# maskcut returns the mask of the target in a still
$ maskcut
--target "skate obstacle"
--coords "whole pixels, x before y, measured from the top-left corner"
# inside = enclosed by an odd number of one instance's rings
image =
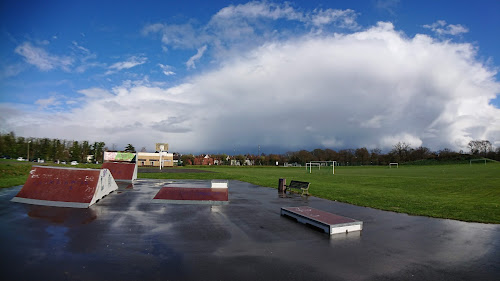
[[[132,182],[137,179],[137,152],[113,151],[105,151],[104,154],[104,163],[102,164],[102,168],[109,169],[114,177],[115,181],[121,181]]]
[[[211,180],[211,188],[228,188],[228,182],[227,180],[215,179],[213,180]]]
[[[218,205],[225,205],[229,203],[228,196],[228,184],[227,180],[212,180],[210,188],[200,187],[169,187],[171,186],[162,187],[152,200],[152,203],[188,204],[195,204]]]
[[[106,169],[108,169],[111,173],[115,181],[124,181],[131,182],[137,179],[137,163],[133,163],[111,162],[106,162],[104,163],[103,163],[101,168]]]
[[[329,235],[335,234],[346,233],[354,231],[361,231],[363,227],[363,222],[330,213],[312,208],[307,206],[303,206],[299,207],[281,207],[281,215],[290,217],[296,219],[298,222],[311,225],[321,229],[326,233],[331,234]]]
[[[62,207],[87,208],[118,188],[118,187],[111,173],[108,169],[89,169],[58,167],[38,166],[33,166],[27,180],[22,188],[19,192],[11,201],[15,202],[39,205]]]

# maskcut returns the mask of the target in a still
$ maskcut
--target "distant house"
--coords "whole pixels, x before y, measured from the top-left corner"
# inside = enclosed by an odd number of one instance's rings
[[[173,162],[174,166],[178,166],[182,165],[182,163],[181,156],[177,153],[173,153]]]
[[[195,157],[194,161],[194,165],[214,165],[214,158],[207,154],[208,155],[202,155]]]

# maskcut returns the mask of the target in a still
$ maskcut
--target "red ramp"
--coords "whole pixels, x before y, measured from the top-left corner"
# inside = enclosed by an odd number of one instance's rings
[[[111,162],[106,162],[102,164],[102,168],[110,170],[111,173],[113,177],[116,181],[129,181],[129,182],[133,181],[137,179],[137,164],[135,163],[131,163]]]
[[[33,166],[28,178],[21,190],[11,201],[16,202],[39,205],[62,207],[87,208],[111,192],[118,189],[118,187],[109,170],[105,169],[88,169],[70,168],[37,166]]]

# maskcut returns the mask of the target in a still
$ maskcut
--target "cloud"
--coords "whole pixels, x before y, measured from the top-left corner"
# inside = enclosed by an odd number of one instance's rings
[[[88,88],[90,89],[86,89],[80,90],[77,92],[85,96],[87,100],[100,99],[104,99],[109,98],[113,96],[109,91],[99,88]]]
[[[52,55],[43,49],[38,47],[33,46],[30,42],[24,42],[24,43],[16,47],[15,52],[16,53],[24,57],[24,60],[28,63],[33,65],[43,71],[48,71],[54,69],[59,68],[65,71],[70,71],[70,67],[73,63],[73,59],[69,57]]]
[[[171,25],[165,24],[158,23],[154,24],[148,25],[143,28],[142,33],[143,35],[147,35],[159,33],[161,34],[161,42],[166,46],[172,46],[176,48],[190,49],[200,45],[209,40],[207,35],[203,34],[203,30],[198,30],[193,26],[189,23],[178,25]]]
[[[54,96],[52,96],[46,99],[37,99],[39,100],[35,101],[35,104],[39,105],[39,109],[45,109],[49,107],[60,105],[62,103]]]
[[[257,145],[264,147],[280,147],[281,151],[327,147],[335,149],[363,147],[389,149],[399,141],[409,143],[414,147],[422,145],[435,150],[446,148],[467,150],[466,145],[471,139],[488,139],[496,146],[500,145],[500,110],[489,104],[500,91],[500,83],[495,79],[496,72],[477,59],[476,48],[473,44],[444,41],[420,33],[411,38],[395,29],[392,23],[382,22],[363,30],[342,34],[300,35],[280,40],[271,40],[243,52],[236,52],[223,58],[211,69],[184,79],[181,83],[174,86],[157,85],[147,80],[125,82],[112,88],[96,88],[82,89],[78,106],[68,112],[27,114],[31,110],[9,111],[1,121],[0,127],[15,131],[19,135],[43,136],[50,135],[58,138],[99,140],[120,145],[131,143],[138,147],[150,147],[157,142],[169,142],[172,151],[192,153],[205,152],[233,152],[233,147],[238,147],[240,153],[255,153]],[[0,110],[9,106],[0,103]],[[198,51],[200,58],[206,49]]]
[[[287,2],[281,4],[255,1],[244,4],[240,4],[236,6],[231,5],[222,9],[212,17],[210,24],[218,23],[216,25],[228,26],[228,23],[232,24],[244,22],[255,21],[261,19],[267,19],[275,21],[282,19],[299,22],[307,24],[311,24],[317,27],[334,23],[343,28],[357,28],[356,18],[356,14],[353,10],[323,9],[314,9],[313,11],[303,12],[295,9]]]
[[[254,18],[266,18],[270,19],[275,20],[282,18],[290,20],[302,20],[303,18],[302,13],[298,12],[288,3],[282,3],[282,4],[254,1],[243,4],[236,5],[231,5],[222,9],[217,13],[213,16],[212,20],[218,21],[217,20],[233,18],[245,18],[249,19]]]
[[[147,58],[146,57],[138,56],[132,56],[126,60],[127,61],[117,62],[108,67],[110,69],[104,74],[107,75],[112,74],[122,70],[125,69],[129,69],[147,62]]]
[[[76,49],[85,54],[89,54],[91,53],[90,50],[80,45],[75,41],[72,41],[72,43],[75,49]]]
[[[400,133],[402,134],[389,135],[383,136],[380,142],[381,146],[387,148],[392,147],[398,143],[400,142],[405,143],[415,148],[420,147],[423,143],[421,139],[417,136],[412,135],[408,133]]]
[[[377,0],[375,3],[375,7],[378,9],[386,11],[393,15],[395,14],[395,10],[400,3],[400,0]]]
[[[3,66],[2,70],[0,74],[0,79],[2,79],[16,76],[17,75],[22,72],[25,68],[22,63],[18,63],[14,64],[8,65]]]
[[[157,65],[162,69],[163,74],[165,74],[167,76],[175,75],[175,72],[172,71],[172,66],[160,64]]]
[[[443,20],[439,20],[434,23],[429,25],[423,25],[424,28],[432,30],[434,32],[439,35],[458,35],[469,32],[468,28],[462,25],[458,24],[454,25],[452,24],[448,24]]]
[[[299,30],[317,31],[327,27],[332,27],[344,29],[359,29],[356,19],[357,15],[353,10],[319,9],[304,12],[296,9],[288,3],[276,3],[253,1],[244,4],[230,5],[220,10],[205,24],[192,21],[182,24],[172,24],[154,23],[145,26],[142,31],[143,36],[150,36],[160,35],[163,50],[167,51],[168,47],[184,49],[197,49],[205,45],[213,47],[221,52],[225,52],[232,49],[243,49],[247,50],[260,44],[271,38],[279,38],[291,36],[288,31],[281,32],[280,24],[284,21],[297,26]]]
[[[71,47],[73,51],[73,57],[77,58],[80,64],[74,70],[78,73],[82,73],[86,71],[90,68],[98,67],[105,68],[106,66],[107,65],[94,60],[97,59],[97,55],[75,41],[72,41],[72,45]]]
[[[151,124],[151,128],[155,130],[157,130],[168,133],[186,133],[192,131],[192,129],[182,124],[189,120],[186,116],[182,117],[177,117],[171,116],[164,120],[162,120],[158,122],[154,122]]]
[[[356,21],[357,14],[354,11],[349,9],[345,10],[329,9],[323,10],[314,10],[314,13],[310,15],[310,20],[313,25],[317,27],[334,23],[338,26],[344,28],[352,29],[356,29],[359,27]]]
[[[197,53],[190,58],[186,63],[187,68],[190,69],[194,69],[196,68],[195,63],[195,61],[199,60],[203,55],[207,48],[207,46],[205,45],[200,48],[198,48]]]

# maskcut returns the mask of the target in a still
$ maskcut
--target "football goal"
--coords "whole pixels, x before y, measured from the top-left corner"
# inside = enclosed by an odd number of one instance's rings
[[[398,163],[389,163],[389,168],[392,168],[394,165],[397,169],[399,165],[398,164]]]
[[[306,172],[308,169],[311,174],[313,170],[313,166],[315,171],[326,171],[329,173],[330,170],[332,174],[335,174],[335,169],[336,161],[311,161],[307,163],[306,164]]]

